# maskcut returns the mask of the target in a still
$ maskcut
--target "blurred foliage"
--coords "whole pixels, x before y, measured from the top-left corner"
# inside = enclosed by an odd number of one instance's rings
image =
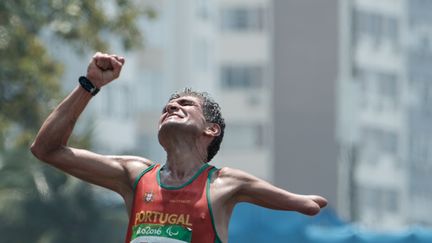
[[[141,18],[155,18],[155,11],[132,0],[39,0],[35,1],[21,0],[1,0],[0,5],[0,225],[0,242],[36,242],[40,243],[69,242],[122,242],[123,232],[119,222],[123,217],[116,212],[100,207],[100,203],[96,201],[89,185],[58,172],[54,169],[37,161],[29,152],[29,147],[43,121],[62,95],[59,81],[63,72],[63,64],[50,55],[48,42],[41,37],[47,34],[52,38],[74,48],[78,53],[93,50],[107,51],[109,46],[108,39],[114,38],[120,42],[125,50],[142,46],[142,37],[136,23]],[[81,147],[88,148],[91,142],[90,136],[73,138],[73,143]],[[113,231],[113,226],[121,229]]]

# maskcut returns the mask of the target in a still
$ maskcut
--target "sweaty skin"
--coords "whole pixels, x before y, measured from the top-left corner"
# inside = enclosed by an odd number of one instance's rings
[[[78,85],[52,112],[44,122],[31,147],[32,153],[41,160],[69,174],[91,183],[113,190],[123,197],[129,215],[131,210],[134,193],[132,188],[136,178],[144,170],[154,163],[148,159],[135,156],[112,156],[102,155],[85,150],[69,147],[67,143],[78,118],[93,96]],[[206,122],[203,115],[202,102],[198,97],[185,96],[172,100],[166,105],[159,121],[159,141],[167,153],[167,160],[164,168],[161,172],[161,180],[163,184],[171,186],[179,186],[188,181],[201,167],[205,163],[207,156],[207,147],[214,138],[220,134],[220,127],[216,124]],[[225,167],[212,174],[210,188],[210,196],[217,232],[223,242],[227,242],[228,234],[228,224],[234,206],[240,202],[247,202],[273,209],[295,211],[308,215],[314,215],[327,205],[326,199],[320,196],[295,194],[274,186],[267,182],[240,170]],[[86,76],[96,87],[101,88],[118,78],[125,61],[123,57],[97,52],[89,63]]]

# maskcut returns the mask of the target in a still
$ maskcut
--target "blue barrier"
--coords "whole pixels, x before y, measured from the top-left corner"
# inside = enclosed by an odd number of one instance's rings
[[[234,210],[229,228],[229,242],[234,243],[261,243],[265,242],[280,243],[290,242],[299,243],[432,243],[432,229],[418,226],[408,227],[404,230],[388,232],[380,232],[358,227],[355,225],[347,223],[340,219],[334,211],[330,208],[324,209],[319,215],[312,217],[307,216],[294,212],[279,211],[267,209],[246,203],[240,203]]]

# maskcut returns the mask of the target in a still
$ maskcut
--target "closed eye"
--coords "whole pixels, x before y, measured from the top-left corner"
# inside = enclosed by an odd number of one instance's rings
[[[176,101],[175,101],[178,105],[183,106],[199,106],[198,103],[192,100],[186,99],[180,99]],[[162,114],[167,113],[167,112],[169,105],[168,103],[162,110]]]
[[[180,100],[179,103],[181,106],[192,106],[196,105],[195,102],[194,102],[190,100]]]
[[[180,105],[185,106],[191,106],[196,105],[194,103],[190,102],[186,102]]]

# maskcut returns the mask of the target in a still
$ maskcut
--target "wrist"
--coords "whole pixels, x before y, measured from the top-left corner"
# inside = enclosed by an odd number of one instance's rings
[[[82,88],[88,92],[93,96],[95,96],[100,90],[100,88],[99,88],[92,83],[87,77],[83,76],[82,76],[80,77],[79,78],[79,83]]]
[[[86,78],[87,78],[96,88],[101,89],[103,85],[104,87],[104,81],[100,79],[102,78],[99,76],[104,76],[102,75],[96,75],[92,73],[87,73],[86,75],[82,75]]]

